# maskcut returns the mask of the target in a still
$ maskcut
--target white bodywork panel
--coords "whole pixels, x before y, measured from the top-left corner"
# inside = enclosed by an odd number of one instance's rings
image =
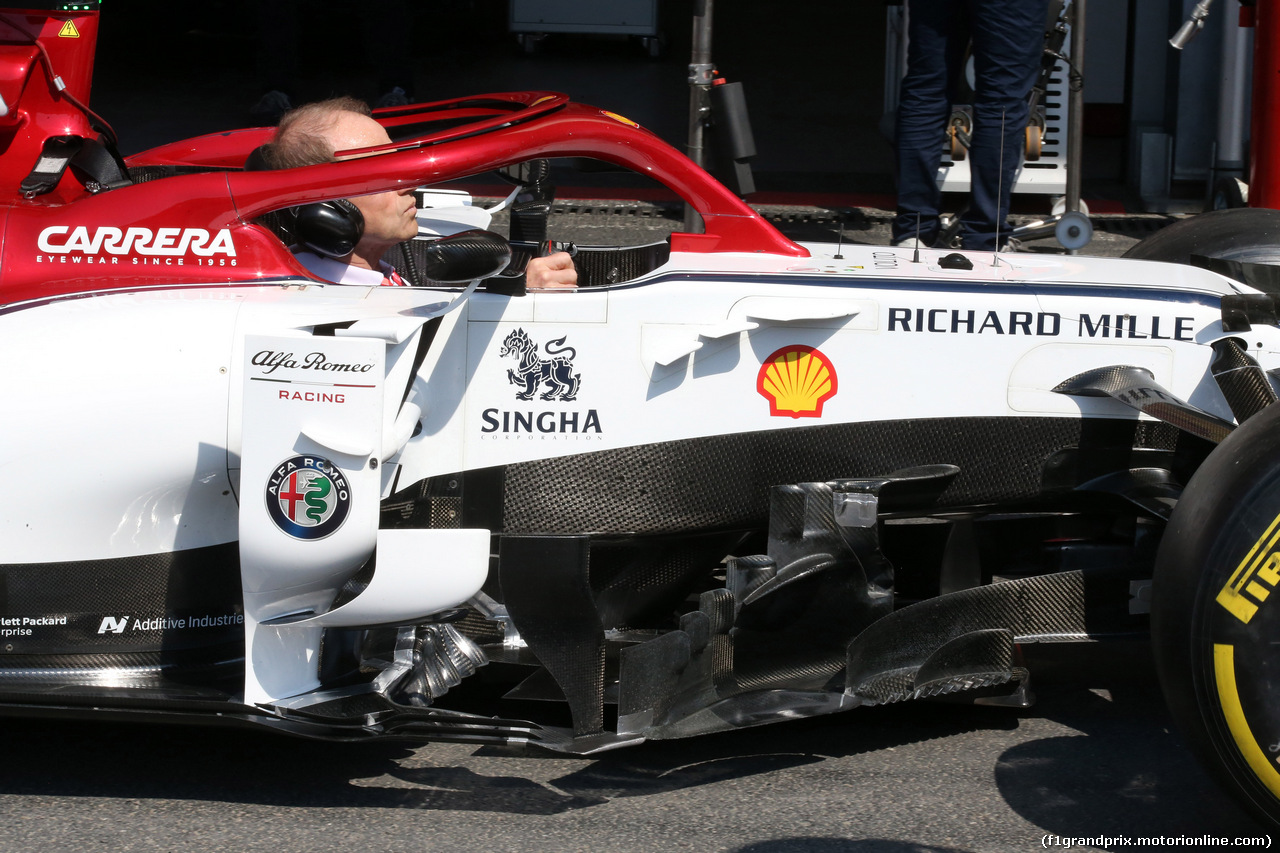
[[[677,255],[644,283],[513,297],[479,293],[440,319],[433,343],[411,383],[408,376],[419,327],[456,297],[456,291],[316,285],[146,291],[58,301],[0,315],[0,336],[30,369],[7,371],[0,382],[6,404],[0,470],[25,490],[0,496],[6,562],[91,559],[152,553],[235,541],[239,519],[233,491],[240,483],[244,335],[309,335],[317,324],[358,324],[339,333],[380,340],[395,378],[383,406],[378,447],[381,495],[431,475],[544,457],[728,432],[895,418],[1088,414],[1129,417],[1114,400],[1053,395],[1056,384],[1089,367],[1128,362],[1151,369],[1164,388],[1218,415],[1230,416],[1207,372],[1209,342],[1222,335],[1216,300],[1239,286],[1196,268],[1088,258],[972,255],[974,271],[939,271],[940,252],[924,251],[919,265],[907,250],[844,246],[837,261],[834,246],[812,245],[808,260],[746,255]],[[839,386],[818,415],[778,416],[756,387],[763,360],[782,348],[812,346],[832,362]],[[518,360],[499,355],[505,338],[521,328],[546,362],[549,342],[561,340],[580,384],[571,401],[539,381],[529,401],[509,376]],[[1245,343],[1264,368],[1277,367],[1280,331],[1257,327]],[[51,475],[53,461],[66,452],[91,461],[71,483]],[[1202,304],[1189,304],[1173,290],[1203,293]],[[718,271],[700,275],[695,267],[713,262]]]
[[[1232,417],[1209,372],[1210,343],[1222,336],[1219,299],[1243,287],[1195,268],[1084,258],[968,254],[973,270],[944,269],[940,252],[866,247],[814,245],[805,259],[760,255],[674,255],[664,267],[625,285],[511,297],[481,292],[292,283],[110,293],[27,306],[0,315],[0,337],[22,367],[3,374],[0,472],[25,487],[0,493],[0,563],[42,563],[146,555],[239,541],[248,655],[246,700],[266,703],[315,688],[318,636],[323,626],[408,622],[460,604],[480,589],[487,568],[489,531],[378,531],[379,500],[432,476],[557,456],[732,433],[903,419],[1021,417],[1140,417],[1110,398],[1066,397],[1051,389],[1084,370],[1120,364],[1145,368],[1170,392],[1222,418]],[[324,503],[313,469],[348,490],[345,520],[332,526],[328,502],[311,521],[333,527],[312,538],[289,531],[270,508],[285,487],[297,490],[286,514]],[[1249,353],[1267,369],[1280,366],[1280,329],[1257,327],[1244,340]],[[377,551],[376,579],[360,596],[330,612],[339,589]]]
[[[5,563],[67,561],[133,556],[235,541],[238,513],[226,470],[227,411],[233,331],[244,291],[221,289],[129,293],[65,301],[0,315],[0,337],[13,361],[1,376],[0,471],[10,482],[23,484],[0,495],[0,539]]]

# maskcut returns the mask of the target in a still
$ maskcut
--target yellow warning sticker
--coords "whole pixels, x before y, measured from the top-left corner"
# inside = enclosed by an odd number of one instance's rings
[[[72,20],[66,20],[62,26],[58,34],[59,37],[64,38],[79,38],[80,35]]]

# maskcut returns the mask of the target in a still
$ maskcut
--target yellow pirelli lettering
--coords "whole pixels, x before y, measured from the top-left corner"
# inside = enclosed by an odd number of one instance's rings
[[[1264,564],[1257,571],[1257,577],[1265,581],[1269,586],[1274,587],[1280,583],[1280,553],[1272,553]]]
[[[1257,605],[1238,591],[1226,585],[1219,593],[1216,599],[1217,603],[1246,625],[1258,610]]]
[[[1215,643],[1213,651],[1215,682],[1221,708],[1230,733],[1241,755],[1260,782],[1275,796],[1280,798],[1280,774],[1259,745],[1250,727],[1242,706],[1236,681],[1234,665],[1234,646]]]
[[[1275,553],[1276,544],[1280,539],[1280,515],[1277,516],[1246,555],[1216,597],[1217,603],[1242,622],[1247,624],[1257,612],[1259,604],[1265,601],[1274,587],[1280,584],[1280,553]]]

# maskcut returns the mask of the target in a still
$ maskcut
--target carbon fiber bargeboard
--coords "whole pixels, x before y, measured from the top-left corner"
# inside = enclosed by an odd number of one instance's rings
[[[502,526],[507,533],[659,533],[765,525],[768,516],[769,488],[774,485],[882,475],[910,466],[945,463],[958,465],[961,473],[943,493],[938,505],[950,507],[1024,500],[1039,495],[1045,461],[1063,448],[1173,447],[1178,431],[1163,424],[1066,418],[1011,417],[913,420],[805,427],[707,437],[566,456],[506,466]]]

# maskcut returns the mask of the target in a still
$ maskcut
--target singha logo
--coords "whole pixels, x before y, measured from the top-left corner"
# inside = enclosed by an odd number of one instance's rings
[[[580,373],[573,373],[573,359],[577,356],[574,348],[564,346],[566,336],[546,342],[547,359],[539,358],[537,345],[533,343],[523,329],[519,328],[511,332],[506,338],[499,353],[501,357],[512,356],[518,361],[517,366],[507,371],[509,382],[523,389],[516,394],[518,400],[531,400],[540,385],[546,384],[546,391],[538,397],[545,401],[555,400],[574,401],[580,385]]]

